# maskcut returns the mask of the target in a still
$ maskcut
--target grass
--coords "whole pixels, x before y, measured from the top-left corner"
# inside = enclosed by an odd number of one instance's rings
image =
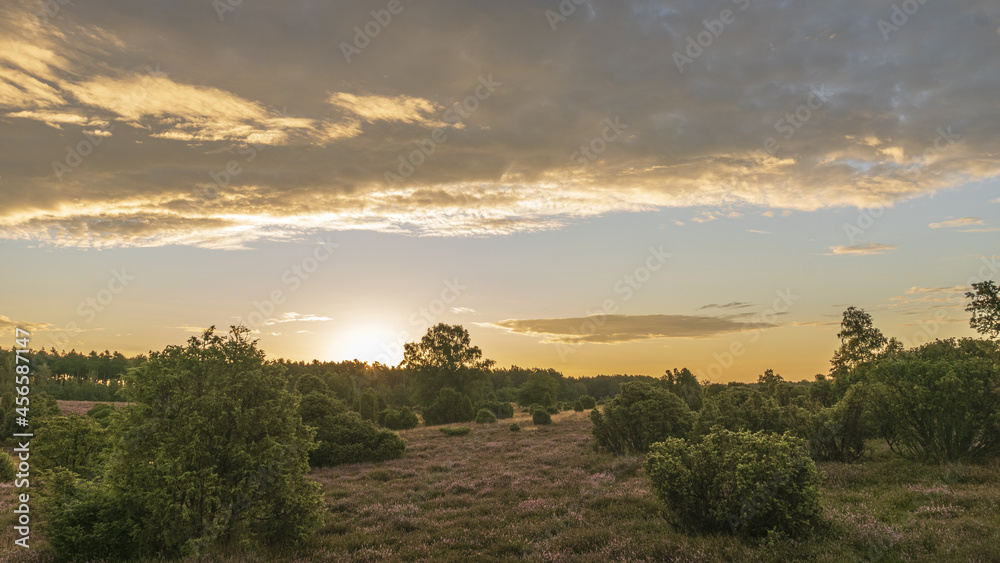
[[[307,548],[288,554],[226,554],[201,561],[521,561],[854,561],[1000,561],[1000,466],[926,466],[898,459],[876,443],[873,454],[861,464],[819,463],[827,478],[822,488],[823,522],[812,538],[792,539],[780,537],[750,542],[723,535],[690,535],[674,530],[651,493],[642,469],[643,456],[616,457],[593,451],[588,414],[569,411],[554,416],[552,426],[534,426],[524,412],[514,416],[524,430],[511,433],[506,425],[477,425],[467,436],[444,436],[437,426],[400,431],[408,446],[403,459],[373,464],[355,464],[315,470],[311,476],[324,486],[327,520]],[[0,530],[3,561],[48,561],[42,541],[33,542],[42,550],[29,555],[9,548],[14,538],[9,523]],[[0,515],[11,516],[11,489],[3,489]]]

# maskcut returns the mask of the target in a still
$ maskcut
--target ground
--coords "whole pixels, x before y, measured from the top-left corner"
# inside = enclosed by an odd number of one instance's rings
[[[811,538],[747,541],[727,536],[690,535],[676,530],[651,492],[642,470],[642,456],[619,458],[593,451],[588,413],[565,412],[554,416],[552,426],[534,426],[525,412],[515,416],[523,430],[511,433],[508,419],[485,425],[470,424],[471,434],[449,438],[432,426],[399,432],[409,445],[402,459],[381,463],[348,465],[314,470],[311,476],[323,485],[328,520],[307,549],[278,558],[297,561],[603,561],[1000,561],[1000,465],[983,466],[927,466],[898,459],[874,441],[875,453],[862,464],[819,463],[826,479],[822,488],[823,520]],[[0,531],[3,561],[45,561],[44,551],[32,555],[8,548],[14,539],[9,524]],[[275,555],[233,554],[205,559],[211,561],[271,561]],[[0,513],[11,523],[13,488],[0,489]]]

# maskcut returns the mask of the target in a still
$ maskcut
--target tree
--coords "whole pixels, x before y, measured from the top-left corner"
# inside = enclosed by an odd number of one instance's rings
[[[592,431],[596,444],[617,455],[632,453],[645,453],[652,443],[671,437],[685,437],[692,428],[695,416],[682,399],[660,386],[638,381],[623,383],[620,393],[605,406],[603,414],[599,409],[592,410],[590,415],[594,425]]]
[[[436,425],[472,421],[475,416],[473,404],[469,396],[458,392],[451,388],[444,388],[430,406],[423,410],[424,421],[426,425]]]
[[[439,323],[429,329],[419,342],[404,343],[404,359],[401,365],[411,370],[415,397],[420,404],[427,405],[433,402],[443,388],[449,387],[460,393],[473,397],[479,396],[482,392],[484,384],[489,380],[488,368],[494,364],[493,360],[483,360],[481,350],[476,346],[471,346],[469,334],[461,325],[450,325]]]
[[[841,329],[837,336],[841,341],[841,346],[835,353],[831,361],[833,367],[831,371],[838,389],[838,395],[842,395],[852,383],[862,378],[858,368],[879,358],[890,344],[881,331],[873,326],[872,317],[861,308],[849,307],[843,314]],[[898,343],[894,342],[892,349],[896,349]]]
[[[997,339],[1000,335],[1000,288],[992,281],[984,281],[972,284],[974,291],[964,295],[971,300],[965,311],[971,312],[970,327],[988,338]]]
[[[685,400],[691,410],[696,411],[701,409],[703,402],[703,391],[700,384],[695,376],[686,368],[679,369],[674,368],[672,372],[668,369],[660,380],[665,382],[667,389]]]
[[[522,386],[519,388],[517,396],[517,403],[522,406],[526,406],[534,403],[538,403],[547,406],[552,405],[554,397],[558,395],[559,388],[559,384],[557,380],[547,373],[539,371],[531,374]]]
[[[322,522],[323,505],[319,485],[306,478],[309,451],[314,448],[313,431],[303,424],[299,414],[297,396],[290,391],[282,368],[265,360],[246,327],[233,327],[227,337],[216,335],[213,327],[183,346],[169,346],[126,375],[126,397],[131,404],[115,417],[118,436],[105,475],[93,482],[74,480],[65,473],[54,478],[47,532],[50,542],[62,558],[173,558],[231,546],[246,548],[304,542]]]

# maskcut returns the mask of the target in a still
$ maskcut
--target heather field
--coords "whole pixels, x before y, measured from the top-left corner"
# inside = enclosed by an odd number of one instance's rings
[[[234,553],[203,557],[198,561],[585,561],[1000,561],[1000,466],[926,466],[897,459],[875,443],[873,456],[859,464],[819,463],[826,477],[822,489],[823,518],[821,527],[808,539],[771,538],[750,541],[727,536],[689,534],[677,530],[652,494],[642,469],[642,456],[617,457],[593,451],[588,414],[569,411],[554,416],[551,426],[534,426],[526,413],[515,413],[521,432],[509,431],[510,420],[472,426],[472,432],[464,436],[445,436],[438,427],[421,427],[400,432],[408,444],[403,458],[382,463],[345,465],[315,470],[310,475],[322,484],[327,508],[326,522],[308,547],[292,554]],[[3,561],[52,561],[43,539],[36,537],[31,551],[9,549],[0,555]],[[11,516],[13,488],[6,484],[0,512]],[[13,544],[9,521],[3,528],[4,546]]]

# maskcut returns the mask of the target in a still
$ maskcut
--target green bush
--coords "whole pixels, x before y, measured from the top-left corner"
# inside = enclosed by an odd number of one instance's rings
[[[474,420],[475,412],[469,395],[461,394],[450,388],[443,388],[438,396],[430,406],[424,409],[423,414],[425,425],[436,425],[460,422],[469,422]]]
[[[410,409],[404,407],[398,409],[390,408],[386,409],[380,413],[379,417],[382,421],[383,426],[392,430],[399,430],[415,428],[419,424],[419,420],[416,414]]]
[[[537,403],[532,403],[528,408],[528,413],[532,414],[537,410],[546,410],[545,406],[541,404]]]
[[[9,483],[14,481],[17,471],[14,460],[5,452],[0,452],[0,483]]]
[[[316,427],[316,449],[311,452],[309,459],[313,467],[333,466],[341,464],[384,461],[401,457],[405,450],[405,444],[398,434],[390,430],[379,429],[373,422],[363,419],[357,412],[347,411],[325,416],[308,424]]]
[[[788,434],[733,432],[722,429],[705,436],[701,442],[690,444],[682,439],[672,438],[652,445],[644,467],[654,492],[673,514],[679,524],[699,532],[726,532],[749,537],[762,537],[773,531],[799,536],[810,532],[821,512],[819,487],[820,477],[803,441]]]
[[[546,425],[551,424],[552,421],[551,416],[547,410],[543,409],[536,409],[532,414],[532,420],[534,424],[539,425]]]
[[[443,427],[439,429],[442,433],[449,437],[454,436],[461,436],[469,434],[471,432],[471,428],[462,426],[458,427]]]
[[[557,407],[554,406],[550,406],[545,408],[546,412],[551,415],[554,414],[558,414],[561,410]]]
[[[490,401],[480,401],[476,406],[477,411],[485,408],[490,410],[498,420],[513,417],[514,411],[513,405],[509,402],[492,400]]]
[[[598,409],[593,409],[590,415],[594,425],[592,431],[596,445],[618,455],[647,452],[652,443],[661,441],[669,437],[685,437],[691,430],[695,416],[681,398],[661,387],[638,381],[623,383],[619,394],[607,403],[602,412]]]
[[[752,432],[763,431],[782,433],[788,428],[781,409],[775,400],[750,387],[740,385],[738,386],[729,386],[705,399],[701,410],[698,415],[694,431],[699,435],[709,434],[716,425],[732,431],[748,431]]]
[[[521,426],[517,423],[511,423],[509,426],[509,430],[513,432],[517,432],[521,430]]]
[[[110,424],[111,416],[116,410],[115,406],[108,403],[99,403],[94,405],[91,409],[86,412],[86,416],[90,417],[97,421],[101,426],[106,427]]]
[[[579,399],[574,403],[573,408],[573,410],[577,412],[583,412],[584,410],[584,406],[583,406],[581,401]]]
[[[872,437],[872,420],[879,418],[870,413],[870,395],[867,383],[855,383],[833,407],[825,408],[815,416],[814,426],[815,430],[809,441],[809,446],[814,459],[828,461],[852,462],[861,458],[864,452],[866,438]]]
[[[966,338],[941,340],[884,357],[871,365],[868,374],[878,415],[879,429],[894,451],[906,457],[933,462],[975,461],[1000,456],[1000,371],[996,365],[1000,355],[1000,343]]]
[[[488,409],[481,409],[476,413],[475,422],[478,423],[495,423],[497,419],[493,412]]]
[[[582,405],[585,410],[591,409],[595,408],[596,404],[594,397],[587,395],[582,395],[579,397],[579,401]]]
[[[107,455],[108,445],[107,430],[94,419],[88,416],[71,415],[45,418],[35,431],[36,438],[32,453],[32,460],[39,470],[49,470],[63,468],[69,470],[82,477],[89,478],[94,476],[100,464]]]

